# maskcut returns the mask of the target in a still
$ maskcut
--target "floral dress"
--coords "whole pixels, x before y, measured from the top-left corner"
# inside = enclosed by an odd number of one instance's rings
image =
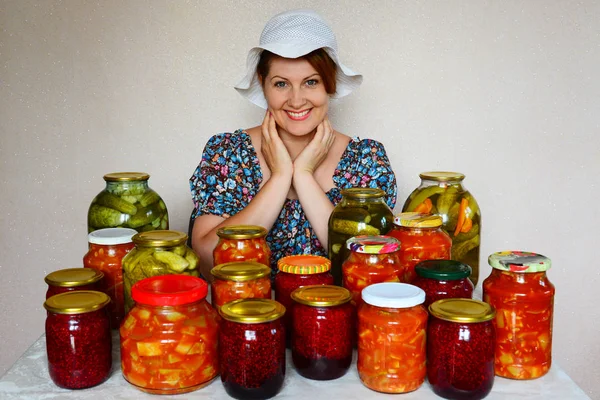
[[[205,147],[201,161],[190,180],[190,187],[194,205],[193,218],[207,213],[228,218],[245,208],[258,192],[262,179],[262,173],[256,151],[253,146],[249,135],[244,130],[240,129],[232,133],[221,133],[210,138]],[[397,191],[396,180],[383,145],[375,140],[354,137],[349,143],[333,175],[334,188],[325,193],[334,206],[341,200],[341,189],[356,187],[380,188],[386,192],[386,202],[392,210],[395,206]],[[298,199],[286,199],[283,208],[266,238],[272,252],[271,261],[274,272],[277,268],[277,260],[287,255],[304,254],[313,254],[327,256],[327,251],[319,242],[303,210]]]

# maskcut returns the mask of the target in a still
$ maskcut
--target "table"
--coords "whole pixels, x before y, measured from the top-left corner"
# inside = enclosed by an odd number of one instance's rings
[[[15,399],[150,399],[154,400],[172,398],[181,400],[188,399],[229,399],[218,377],[206,387],[194,392],[175,396],[156,396],[141,392],[124,380],[120,371],[119,338],[115,330],[113,336],[113,368],[109,379],[102,384],[92,388],[72,391],[56,387],[48,376],[45,335],[41,336],[17,361],[0,380],[0,398],[4,400]],[[335,400],[340,399],[355,400],[386,399],[417,400],[440,399],[432,391],[427,381],[415,392],[399,395],[390,395],[374,392],[362,385],[357,373],[355,352],[352,366],[346,375],[334,381],[312,381],[298,375],[291,364],[291,356],[288,349],[285,384],[282,390],[275,399]],[[492,391],[486,399],[495,400],[515,399],[564,400],[590,399],[555,362],[548,374],[541,378],[529,381],[517,381],[496,377]]]

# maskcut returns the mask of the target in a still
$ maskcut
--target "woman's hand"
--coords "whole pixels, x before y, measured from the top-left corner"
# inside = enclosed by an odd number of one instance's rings
[[[270,170],[271,176],[282,176],[292,178],[294,165],[291,160],[289,153],[283,142],[279,136],[276,126],[275,119],[268,110],[261,126],[262,137],[261,146],[261,151]]]
[[[335,139],[335,134],[327,117],[317,126],[317,130],[312,140],[296,158],[293,164],[293,168],[294,174],[301,173],[308,173],[312,175],[326,157]]]

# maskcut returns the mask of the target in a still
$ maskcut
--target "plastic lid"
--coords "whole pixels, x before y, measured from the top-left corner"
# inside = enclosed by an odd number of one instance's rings
[[[354,252],[368,254],[385,254],[392,253],[400,249],[400,241],[392,237],[381,235],[376,236],[356,236],[347,240],[346,244],[348,249]]]
[[[78,291],[67,292],[55,295],[47,299],[44,304],[44,308],[50,312],[58,314],[79,314],[91,312],[100,309],[110,303],[110,298],[104,292],[82,290]]]
[[[418,174],[421,179],[436,181],[440,182],[455,181],[461,181],[465,178],[464,174],[456,172],[440,171],[431,171],[429,172],[425,172]]]
[[[478,300],[457,298],[439,300],[433,303],[429,307],[429,311],[431,315],[440,319],[453,322],[468,323],[484,322],[491,320],[495,317],[496,313],[492,306],[487,303]]]
[[[248,262],[244,261],[242,262],[233,262],[220,264],[214,267],[210,272],[215,278],[232,281],[243,282],[257,279],[269,275],[271,271],[271,268],[263,264],[255,262]]]
[[[371,285],[362,290],[361,295],[364,302],[374,306],[393,308],[409,308],[424,303],[425,299],[425,292],[420,288],[410,284],[393,282],[385,282]]]
[[[74,287],[88,285],[96,282],[104,277],[104,273],[93,268],[71,268],[69,269],[64,269],[55,271],[49,274],[45,277],[45,281],[48,285],[62,287]]]
[[[186,242],[188,238],[187,234],[178,231],[170,230],[156,230],[152,231],[144,232],[136,234],[132,237],[132,241],[139,247],[172,247]]]
[[[437,215],[433,215],[415,212],[406,212],[398,214],[394,218],[394,224],[398,226],[420,228],[433,228],[442,226],[443,220],[441,216]]]
[[[350,301],[352,297],[350,291],[342,287],[331,285],[311,285],[298,288],[291,293],[291,298],[295,301],[301,304],[318,307],[329,307],[344,304]]]
[[[321,273],[329,271],[331,268],[331,261],[323,256],[313,255],[290,255],[282,258],[278,260],[278,270],[288,273],[307,275]]]
[[[418,276],[439,280],[457,280],[467,278],[471,275],[472,271],[471,267],[458,261],[452,260],[428,260],[417,263],[415,267],[415,271]]]
[[[145,181],[149,179],[150,175],[146,173],[142,172],[116,172],[114,173],[110,173],[103,176],[104,180],[108,182],[111,181],[116,182],[139,181]]]
[[[285,313],[286,309],[282,304],[274,300],[268,299],[240,299],[222,305],[219,311],[220,315],[225,319],[230,321],[251,324],[270,322],[282,317]]]
[[[341,195],[345,197],[364,199],[379,198],[384,197],[385,193],[382,189],[374,188],[349,188],[341,190]]]
[[[254,225],[237,225],[233,226],[229,226],[220,228],[217,230],[217,234],[220,238],[229,239],[249,239],[260,238],[265,237],[268,233],[266,229],[260,226]]]
[[[522,273],[544,272],[551,268],[551,259],[540,254],[520,251],[504,251],[494,253],[489,256],[488,261],[489,265],[496,269],[513,272]]]
[[[88,234],[88,242],[93,244],[108,245],[115,245],[128,243],[132,243],[132,237],[137,234],[136,230],[128,228],[107,228],[94,231]]]
[[[207,296],[208,290],[208,284],[203,279],[196,277],[184,275],[163,275],[143,279],[134,284],[131,290],[131,294],[134,301],[147,305],[162,306],[173,306],[192,303],[202,300]]]

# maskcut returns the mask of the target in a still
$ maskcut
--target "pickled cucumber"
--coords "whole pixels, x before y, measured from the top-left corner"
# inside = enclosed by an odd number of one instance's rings
[[[371,223],[372,217],[368,210],[364,208],[353,207],[351,208],[343,208],[336,212],[335,217],[336,219],[360,222]]]
[[[480,245],[480,237],[481,236],[477,235],[466,241],[453,245],[451,251],[451,255],[453,260],[461,260],[468,252]]]
[[[478,205],[473,197],[469,193],[465,193],[463,197],[468,200],[468,207],[466,215],[469,218],[473,219],[474,216],[479,212],[479,208]]]
[[[192,249],[186,247],[185,259],[188,261],[189,265],[188,270],[195,270],[197,267],[199,262],[199,258],[198,257]]]
[[[144,207],[146,207],[151,204],[158,202],[160,198],[156,192],[153,191],[149,191],[146,193],[140,198],[139,203]]]
[[[103,206],[95,204],[91,204],[88,214],[88,224],[89,226],[97,229],[101,228],[105,228],[117,226],[121,224],[123,219],[123,214],[119,211]]]
[[[334,219],[332,226],[332,230],[339,233],[356,236],[357,235],[379,235],[380,233],[379,229],[365,223],[354,221],[342,219]]]
[[[408,206],[404,207],[404,211],[413,211],[418,205],[422,203],[428,198],[436,194],[443,193],[446,189],[442,187],[438,186],[431,186],[419,191],[414,194],[414,197],[407,199]]]
[[[173,271],[181,272],[188,268],[190,264],[185,258],[170,251],[159,251],[154,252],[154,257],[159,261],[167,264],[167,268]]]
[[[125,200],[109,192],[106,191],[101,193],[96,197],[95,202],[100,205],[131,215],[135,215],[137,211],[137,207]]]
[[[462,232],[452,239],[453,240],[453,244],[457,245],[461,242],[468,240],[479,234],[479,224],[474,223],[470,230],[468,232],[464,233]]]
[[[457,187],[451,186],[446,189],[446,191],[439,196],[436,203],[437,212],[441,214],[447,214],[451,207],[455,204],[459,194]]]
[[[126,223],[127,226],[135,229],[148,224],[152,224],[155,230],[159,226],[160,222],[154,226],[153,221],[157,219],[157,216],[160,216],[160,211],[155,203],[147,207],[140,207],[135,215],[131,216]]]

